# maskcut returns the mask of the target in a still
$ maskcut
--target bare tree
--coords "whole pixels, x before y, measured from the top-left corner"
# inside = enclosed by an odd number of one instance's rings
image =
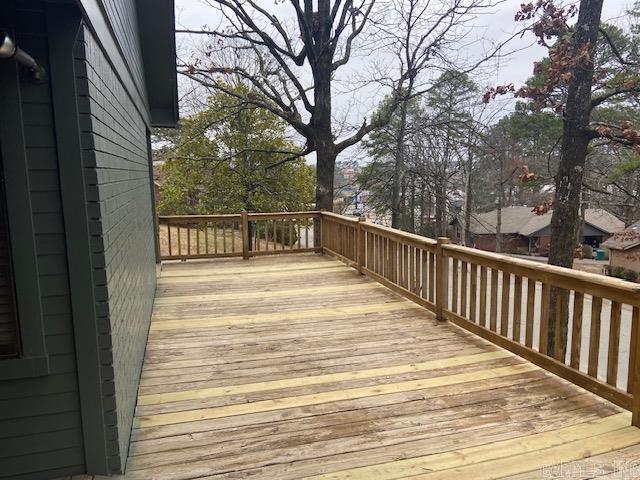
[[[317,161],[316,208],[331,210],[333,206],[333,184],[335,161],[338,154],[358,142],[370,132],[386,124],[407,94],[407,88],[421,72],[433,63],[446,61],[446,49],[441,48],[460,36],[460,28],[473,12],[484,9],[502,0],[448,0],[444,2],[432,2],[428,0],[413,0],[384,3],[374,0],[303,0],[288,0],[277,8],[289,8],[285,15],[293,21],[286,22],[254,0],[209,0],[221,21],[219,28],[196,30],[179,30],[179,32],[204,35],[212,39],[199,59],[181,64],[179,72],[206,87],[237,95],[227,87],[230,77],[239,78],[252,86],[252,96],[241,96],[240,100],[268,110],[284,119],[305,141],[304,147],[289,158],[315,153]],[[406,22],[398,26],[390,41],[400,41],[395,50],[404,52],[399,62],[391,61],[392,67],[386,77],[377,79],[386,87],[392,100],[389,108],[384,114],[371,116],[342,136],[336,131],[332,103],[334,77],[339,69],[349,63],[368,32],[382,32],[384,22],[372,22],[375,12],[400,6],[409,7],[411,18],[421,18],[420,22]],[[220,50],[232,50],[223,63],[216,61]],[[247,55],[253,59],[249,67],[246,61]]]

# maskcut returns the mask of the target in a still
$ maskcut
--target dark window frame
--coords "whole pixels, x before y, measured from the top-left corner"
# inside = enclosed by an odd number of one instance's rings
[[[24,135],[20,85],[20,81],[35,81],[23,76],[22,70],[15,61],[0,61],[0,111],[4,115],[0,126],[0,145],[3,162],[3,174],[5,181],[8,219],[14,277],[16,303],[20,341],[20,356],[0,359],[0,380],[41,376],[49,374],[49,363],[46,350],[34,228],[31,203],[27,157]]]

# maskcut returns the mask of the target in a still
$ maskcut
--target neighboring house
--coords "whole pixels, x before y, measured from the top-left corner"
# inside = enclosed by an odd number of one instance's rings
[[[637,222],[624,230],[615,234],[601,245],[609,250],[610,254],[610,266],[615,267],[619,267],[640,272],[640,222]]]
[[[177,120],[177,85],[175,69],[174,0],[0,0],[0,292],[0,480],[50,479],[79,474],[115,474],[123,470],[128,448],[140,374],[156,283],[156,254],[149,128],[153,126],[174,127]]]
[[[534,254],[548,255],[550,240],[552,211],[540,215],[533,213],[531,207],[520,206],[504,207],[501,212],[501,228],[503,251],[511,253]],[[585,223],[583,230],[582,242],[596,248],[613,234],[620,231],[624,228],[624,223],[609,212],[601,209],[586,209],[585,214]],[[470,229],[473,245],[477,248],[490,251],[496,251],[497,209],[493,211],[474,215],[471,221]],[[461,219],[455,218],[450,224],[452,228],[451,237],[453,242],[460,243],[462,234]]]

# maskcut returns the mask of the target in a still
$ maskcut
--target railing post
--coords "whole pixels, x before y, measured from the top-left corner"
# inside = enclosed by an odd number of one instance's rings
[[[360,216],[358,219],[357,229],[356,236],[356,245],[357,253],[356,251],[357,259],[357,269],[358,273],[362,275],[362,270],[364,262],[365,256],[365,245],[364,230],[362,227],[362,223],[366,221],[366,217]]]
[[[248,261],[249,257],[249,230],[248,213],[245,211],[241,211],[242,235],[242,241],[243,259]]]
[[[437,240],[436,263],[436,317],[438,321],[445,321],[444,311],[447,307],[448,295],[448,261],[443,252],[443,246],[449,243],[449,239],[446,237],[438,237]]]
[[[314,219],[314,248],[318,249],[323,255],[324,253],[323,229],[322,227],[323,221],[323,212],[326,210],[321,209],[318,217]]]

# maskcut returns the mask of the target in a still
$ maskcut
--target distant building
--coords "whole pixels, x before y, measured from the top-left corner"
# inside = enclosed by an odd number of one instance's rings
[[[542,215],[533,214],[531,207],[520,206],[504,207],[501,212],[501,228],[503,251],[508,253],[537,254],[544,255],[548,254],[550,241],[552,211]],[[612,235],[624,229],[624,223],[612,214],[602,209],[586,209],[585,214],[585,224],[583,230],[582,242],[596,248]],[[471,220],[470,231],[473,244],[476,248],[489,251],[496,251],[497,209],[489,212],[474,215]],[[451,235],[452,242],[461,243],[462,237],[461,219],[455,218],[450,224],[452,228]]]
[[[640,222],[638,222],[617,233],[607,240],[601,246],[608,249],[610,253],[610,266],[615,267],[619,267],[640,272]]]

